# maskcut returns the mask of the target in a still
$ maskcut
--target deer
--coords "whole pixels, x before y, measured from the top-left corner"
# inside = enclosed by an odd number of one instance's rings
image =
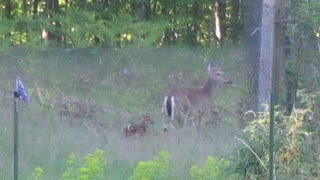
[[[162,108],[162,112],[165,116],[164,125],[164,131],[168,131],[168,124],[173,130],[175,125],[182,127],[184,127],[188,120],[192,120],[192,126],[195,127],[195,123],[197,123],[197,127],[200,127],[202,118],[203,115],[208,112],[214,90],[222,84],[232,84],[232,81],[226,76],[222,70],[217,67],[215,63],[211,61],[207,63],[208,67],[208,78],[206,82],[203,86],[199,87],[183,87],[170,89],[165,95],[163,99]]]
[[[153,122],[152,118],[148,115],[143,114],[145,115],[142,116],[143,120],[142,122],[138,124],[132,123],[127,125],[123,127],[123,130],[126,136],[127,137],[136,135],[137,136],[141,136],[145,134],[147,130],[148,126],[148,124],[153,124]]]

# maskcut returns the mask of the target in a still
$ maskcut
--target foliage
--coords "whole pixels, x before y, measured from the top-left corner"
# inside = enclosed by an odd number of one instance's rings
[[[143,180],[162,179],[166,179],[166,178],[168,175],[170,164],[170,157],[169,153],[165,151],[161,151],[158,156],[152,161],[140,161],[137,165],[131,177],[129,178],[132,180]]]
[[[283,179],[283,178],[312,176],[314,170],[311,166],[317,166],[317,157],[315,156],[316,152],[312,150],[311,145],[315,143],[311,136],[318,131],[310,128],[309,124],[319,124],[318,120],[314,116],[314,108],[315,102],[314,96],[303,91],[300,91],[299,94],[302,100],[301,101],[303,104],[302,108],[295,109],[293,113],[287,116],[279,107],[276,108],[275,115],[276,120],[275,125],[274,139],[275,143],[274,152],[276,174]],[[269,123],[270,117],[269,112],[260,112],[254,120],[243,131],[249,135],[249,140],[248,147],[242,147],[235,152],[236,159],[234,161],[233,168],[234,172],[242,174],[246,178],[266,177],[269,151]]]
[[[16,44],[43,47],[41,44],[45,42],[41,37],[41,32],[44,28],[50,37],[48,44],[53,45],[64,46],[68,45],[74,47],[87,47],[100,45],[117,48],[133,44],[135,46],[141,46],[157,44],[173,44],[178,43],[192,45],[208,45],[216,40],[212,37],[214,33],[213,23],[215,18],[213,11],[221,11],[220,14],[225,22],[221,24],[227,28],[222,28],[227,39],[229,37],[236,39],[240,34],[242,26],[243,17],[240,12],[242,8],[241,3],[237,1],[219,2],[222,6],[218,9],[214,10],[214,2],[206,0],[201,2],[201,4],[194,0],[184,1],[180,0],[172,2],[166,1],[161,1],[139,0],[133,1],[129,0],[117,1],[49,1],[47,0],[42,2],[26,0],[22,1],[12,2],[12,6],[4,5],[1,13],[0,30],[0,42],[5,44],[9,43]]]
[[[248,179],[261,176],[265,176],[267,170],[264,166],[258,159],[263,158],[264,154],[263,150],[264,150],[261,143],[254,141],[249,141],[248,144],[250,146],[251,150],[247,147],[241,147],[235,150],[231,157],[232,163],[231,162],[230,165],[229,169],[231,170],[232,174],[238,174],[244,178],[244,179]],[[255,155],[253,153],[254,151]]]
[[[224,171],[228,165],[229,163],[228,161],[224,159],[216,160],[214,157],[210,156],[205,163],[204,167],[202,168],[196,166],[192,166],[190,170],[190,172],[192,179],[198,180],[202,180],[221,179],[226,179],[227,177],[227,176]]]
[[[83,162],[80,162],[76,159],[75,154],[71,154],[67,162],[67,168],[65,172],[63,174],[63,179],[68,180],[72,180],[77,179],[81,180],[98,179],[105,179],[105,171],[106,161],[104,157],[104,151],[102,150],[98,150],[93,154],[89,154],[85,157]]]
[[[62,42],[64,46],[81,48],[101,45],[104,46],[114,46],[118,43],[122,46],[132,44],[140,47],[155,44],[160,41],[163,32],[167,25],[168,24],[161,20],[154,22],[140,22],[134,23],[133,17],[129,14],[121,14],[117,16],[112,16],[111,20],[96,19],[97,15],[93,11],[83,10],[75,8],[68,8],[65,14],[57,14],[54,18],[50,19],[38,16],[36,20],[27,16],[18,16],[15,21],[4,18],[1,22],[3,25],[0,29],[2,36],[0,36],[0,42],[4,45],[8,46],[11,44],[22,44],[27,47],[32,48],[46,48],[49,44],[45,42],[40,32],[46,31],[55,36],[62,36],[58,38],[56,43]],[[56,25],[58,21],[60,25]],[[52,39],[46,39],[50,41]]]
[[[320,6],[320,1],[312,0],[308,1],[290,0],[285,2],[285,6],[286,18],[285,16],[286,34],[285,55],[288,60],[285,65],[286,75],[286,80],[289,86],[287,88],[289,92],[292,88],[291,84],[299,84],[299,88],[305,88],[312,89],[316,86],[319,87],[320,80],[319,71],[317,70],[320,66],[318,59],[319,59],[319,49],[318,45],[320,36],[320,13],[318,10]]]
[[[45,179],[42,177],[43,173],[43,169],[40,167],[36,167],[33,172],[30,178],[28,179],[33,180],[38,180]]]

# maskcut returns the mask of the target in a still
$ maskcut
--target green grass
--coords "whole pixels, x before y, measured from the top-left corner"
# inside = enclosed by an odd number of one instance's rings
[[[25,179],[31,175],[34,168],[38,166],[43,167],[45,179],[58,179],[62,176],[69,153],[74,152],[78,158],[99,148],[103,149],[108,160],[107,175],[108,179],[127,179],[132,173],[133,169],[138,161],[151,159],[162,150],[168,151],[172,157],[174,170],[170,171],[172,179],[188,179],[191,165],[196,165],[204,163],[208,156],[220,157],[228,155],[238,144],[232,135],[239,132],[237,118],[233,113],[237,107],[237,102],[245,96],[245,68],[241,50],[235,48],[227,50],[209,49],[175,48],[162,48],[136,49],[130,48],[116,51],[102,50],[91,51],[87,50],[71,51],[63,50],[31,51],[20,49],[15,49],[4,52],[0,59],[0,111],[2,115],[0,119],[0,177],[10,179],[12,175],[12,140],[13,120],[12,113],[13,102],[11,98],[15,83],[15,75],[20,75],[31,96],[31,103],[20,103],[20,175],[21,179]],[[192,128],[186,128],[166,133],[162,132],[162,117],[160,110],[163,95],[170,87],[191,85],[188,74],[195,73],[201,78],[196,83],[201,85],[207,79],[206,68],[202,61],[204,57],[215,58],[220,65],[235,83],[232,87],[225,87],[216,93],[215,99],[218,109],[225,112],[222,116],[223,123],[217,128],[206,126],[203,140],[197,142]],[[71,96],[80,98],[82,104],[89,100],[95,103],[95,110],[94,117],[66,117],[60,121],[59,112],[62,101]],[[146,137],[125,139],[121,127],[131,121],[140,121],[138,117],[145,113],[151,114],[155,121],[151,128],[152,132]],[[188,77],[170,82],[168,76],[178,72],[183,72]],[[134,72],[134,77],[124,75],[120,73],[126,68]],[[212,117],[208,116],[207,122]]]

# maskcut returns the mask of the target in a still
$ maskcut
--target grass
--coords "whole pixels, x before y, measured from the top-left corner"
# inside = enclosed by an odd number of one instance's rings
[[[172,155],[173,164],[172,179],[188,179],[191,165],[202,164],[211,154],[215,157],[227,156],[239,143],[233,138],[233,133],[239,133],[238,120],[234,112],[237,107],[237,102],[245,96],[245,68],[241,50],[236,48],[222,51],[215,49],[178,49],[172,48],[164,48],[134,49],[130,48],[116,51],[102,50],[92,51],[74,50],[70,51],[61,49],[42,51],[30,51],[22,49],[15,49],[4,52],[0,59],[0,112],[2,116],[0,120],[0,178],[9,179],[12,175],[12,136],[13,122],[12,111],[13,103],[11,97],[15,84],[15,77],[18,73],[24,82],[31,97],[31,104],[20,103],[20,162],[19,160],[21,180],[29,177],[36,166],[43,166],[45,179],[60,179],[63,172],[68,155],[73,152],[80,158],[86,154],[94,152],[97,148],[103,149],[108,160],[107,175],[108,179],[128,179],[138,161],[151,159],[162,150],[168,151]],[[224,112],[221,116],[223,123],[216,128],[209,126],[205,127],[205,132],[201,141],[195,141],[193,129],[189,127],[166,133],[162,132],[162,117],[160,110],[162,96],[170,87],[191,85],[190,74],[197,74],[200,78],[196,83],[201,85],[207,78],[206,69],[203,63],[203,57],[215,58],[218,63],[235,82],[232,88],[225,87],[216,92],[215,101],[220,112]],[[145,113],[151,114],[155,122],[147,136],[139,138],[125,138],[121,127],[131,121],[140,121],[139,117]],[[94,115],[82,114],[77,118],[77,110],[73,109],[72,114],[61,119],[59,115],[62,105],[73,97],[86,109],[92,108],[90,102],[94,104]],[[169,76],[180,72],[184,74],[183,78],[170,80]],[[210,121],[213,117],[209,116],[206,120]]]

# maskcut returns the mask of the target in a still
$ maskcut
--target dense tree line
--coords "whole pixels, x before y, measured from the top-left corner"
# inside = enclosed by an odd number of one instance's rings
[[[8,0],[1,0],[1,18],[0,39],[2,42],[19,44],[31,42],[35,43],[43,41],[47,41],[51,44],[62,46],[93,46],[97,45],[118,47],[127,44],[134,44],[140,46],[154,44],[160,45],[169,44],[184,44],[193,46],[215,44],[221,45],[227,40],[238,42],[242,34],[244,8],[241,0],[133,0],[60,0],[20,0],[16,1]]]

